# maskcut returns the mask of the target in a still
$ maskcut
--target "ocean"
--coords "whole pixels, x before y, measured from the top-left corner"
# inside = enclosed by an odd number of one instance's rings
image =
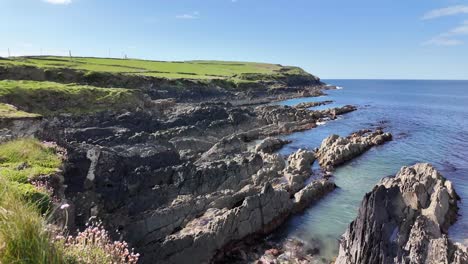
[[[319,107],[313,109],[321,109],[351,104],[359,107],[358,111],[347,114],[334,121],[330,121],[314,129],[283,137],[293,141],[279,152],[285,156],[301,148],[312,149],[319,146],[322,140],[332,134],[345,136],[357,130],[382,126],[384,130],[393,133],[394,140],[381,146],[375,147],[361,156],[338,168],[334,173],[337,189],[301,214],[293,217],[273,236],[277,238],[293,237],[315,245],[320,249],[320,255],[325,259],[332,259],[338,253],[338,240],[349,224],[356,216],[362,197],[383,177],[396,174],[402,166],[412,165],[419,162],[427,162],[433,164],[443,175],[454,183],[455,189],[461,198],[459,218],[449,231],[451,240],[468,244],[468,81],[382,80],[324,80],[328,84],[344,87],[342,89],[326,91],[327,96],[295,99],[280,102],[285,105],[293,105],[303,102],[329,100],[334,100],[333,104]],[[318,169],[318,165],[314,164],[314,169]]]

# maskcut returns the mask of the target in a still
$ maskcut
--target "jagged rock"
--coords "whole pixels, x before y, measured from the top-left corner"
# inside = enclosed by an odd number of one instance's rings
[[[214,143],[208,139],[199,138],[193,137],[173,137],[169,142],[173,144],[176,150],[178,151],[181,158],[186,159],[190,159],[197,156],[200,152],[201,153],[208,151],[215,143]]]
[[[330,116],[331,119],[336,119],[337,116],[357,110],[358,109],[354,106],[350,105],[347,105],[342,107],[329,109],[323,110],[321,112],[323,115]]]
[[[242,152],[247,151],[247,145],[242,139],[237,136],[231,136],[224,138],[207,151],[201,157],[197,162],[202,162],[206,161],[217,160],[225,158],[227,155],[231,155]]]
[[[269,105],[265,106],[260,106],[255,108],[255,112],[259,121],[265,125],[270,125],[274,124],[276,129],[269,133],[269,135],[290,133],[310,129],[316,126],[316,122],[323,119],[335,119],[339,115],[347,113],[356,110],[356,107],[349,105],[343,107],[324,110],[317,111],[306,109],[287,106],[275,105]]]
[[[271,153],[279,149],[286,144],[290,143],[290,141],[283,140],[278,138],[270,137],[266,137],[268,138],[263,139],[260,143],[256,145],[255,150],[257,152]]]
[[[305,180],[311,176],[311,167],[315,159],[315,153],[310,151],[299,149],[298,151],[292,154],[288,158],[288,165],[284,171],[285,176],[289,184],[292,193],[294,193],[305,186]]]
[[[332,135],[322,141],[322,143],[316,154],[319,163],[322,168],[329,171],[333,170],[333,168],[362,154],[373,146],[382,144],[392,139],[392,135],[379,130],[372,132],[368,130],[364,130],[355,133],[345,138],[336,135]]]
[[[316,180],[310,183],[294,195],[294,211],[299,212],[310,206],[314,202],[319,200],[332,191],[336,188],[335,183],[328,179],[323,179],[321,180]]]
[[[253,181],[255,185],[260,185],[266,182],[272,182],[279,177],[282,170],[286,167],[286,163],[284,159],[278,154],[270,154],[262,153],[262,157],[264,162],[263,168],[259,170],[253,177]]]
[[[247,197],[239,207],[207,210],[204,215],[189,222],[182,230],[168,237],[160,244],[152,248],[151,252],[148,252],[144,258],[159,259],[158,263],[205,263],[209,262],[216,252],[229,242],[240,239],[248,235],[255,233],[266,233],[270,231],[283,221],[289,214],[293,205],[288,193],[283,189],[276,190],[267,184],[259,194]]]
[[[118,230],[118,234],[110,232],[115,238],[124,239],[141,254],[143,263],[176,262],[193,258],[209,259],[227,244],[250,235],[267,233],[282,222],[293,211],[297,204],[306,205],[325,194],[312,184],[304,189],[296,204],[293,195],[306,185],[313,159],[311,152],[294,155],[290,158],[288,172],[295,174],[290,178],[292,185],[285,179],[286,162],[282,156],[272,153],[287,142],[280,139],[267,137],[312,128],[319,119],[332,117],[330,111],[314,111],[276,105],[265,105],[258,107],[258,101],[248,100],[242,104],[226,103],[230,94],[212,91],[175,91],[168,87],[166,93],[158,87],[145,87],[151,91],[151,102],[142,109],[132,112],[114,112],[108,111],[92,115],[45,117],[40,139],[59,141],[70,153],[65,169],[66,194],[75,209],[73,230],[83,227],[91,215],[101,219],[108,230]],[[251,96],[261,100],[263,104],[282,98],[295,98],[302,92],[321,94],[318,87],[293,87],[285,90],[274,89],[265,98],[265,93],[256,94],[238,93],[239,97]],[[191,94],[227,96],[211,102],[188,102],[196,98],[180,98]],[[266,139],[255,148],[254,141]],[[175,98],[176,102],[172,99],[155,101],[162,98]],[[219,232],[214,232],[209,226],[216,227]],[[265,184],[270,187],[261,191]]]
[[[310,172],[311,166],[315,160],[315,153],[311,151],[299,149],[299,150],[292,154],[288,157],[288,165],[287,170],[292,171],[296,171],[301,173],[306,172]]]
[[[435,168],[428,164],[421,163],[410,167],[403,167],[395,177],[384,178],[371,192],[366,194],[362,202],[357,218],[351,224],[341,240],[339,254],[335,264],[366,263],[412,263],[416,264],[433,263],[468,263],[468,255],[466,247],[452,242],[448,239],[447,230],[456,220],[458,208],[457,203],[458,197],[450,181],[446,180]]]
[[[300,103],[294,106],[294,107],[299,108],[310,108],[325,105],[333,103],[335,101],[328,100],[327,101],[311,102],[306,102]]]

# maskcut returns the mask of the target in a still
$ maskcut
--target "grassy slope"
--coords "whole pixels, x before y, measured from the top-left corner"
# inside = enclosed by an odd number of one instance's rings
[[[2,178],[20,183],[26,183],[41,175],[48,175],[56,173],[61,164],[61,159],[58,157],[53,148],[47,147],[36,140],[27,138],[8,142],[0,145],[0,175]]]
[[[0,104],[0,118],[32,118],[40,116],[39,114],[35,114],[22,111],[17,109],[15,106],[7,104],[1,103]]]
[[[56,152],[54,148],[46,146],[35,139],[27,139],[20,139],[1,144],[0,147],[0,180],[8,183],[10,189],[14,191],[23,198],[38,205],[42,212],[47,211],[50,204],[50,194],[44,189],[38,189],[30,183],[41,176],[51,175],[58,172],[61,165],[62,161]]]
[[[57,172],[62,165],[64,156],[55,145],[42,143],[32,138],[23,138],[0,144],[0,263],[35,264],[62,264],[95,263],[128,263],[129,255],[122,253],[128,250],[125,244],[113,242],[102,227],[92,226],[88,228],[84,235],[79,235],[72,239],[64,239],[68,234],[67,230],[55,224],[51,204],[51,190],[44,190],[44,185],[31,184],[32,179],[50,177]],[[60,207],[54,210],[68,210]]]
[[[51,82],[21,81],[4,80],[0,82],[0,102],[11,104],[21,109],[35,114],[48,115],[59,113],[70,113],[75,114],[92,113],[110,109],[115,110],[134,107],[141,104],[141,98],[138,91],[129,89],[113,88],[101,88],[90,86],[86,86],[71,84],[63,84]],[[21,112],[15,112],[13,107],[6,106],[4,104],[0,106],[0,117],[23,116],[27,116],[29,113]]]
[[[25,264],[29,263],[46,264],[56,264],[63,263],[62,256],[53,243],[50,235],[46,230],[46,223],[40,212],[37,210],[35,205],[30,203],[23,198],[8,181],[0,178],[0,263],[12,263]]]
[[[16,58],[0,60],[0,65],[24,65],[33,66],[41,68],[69,68],[79,70],[88,71],[132,74],[161,77],[176,79],[180,78],[193,79],[231,79],[238,82],[251,80],[246,80],[241,76],[244,74],[257,74],[265,76],[282,77],[289,74],[309,76],[309,74],[297,67],[287,67],[275,64],[244,62],[207,61],[166,62],[131,59],[125,60],[121,59],[99,58],[88,58],[78,57],[71,59],[67,57],[18,57]]]

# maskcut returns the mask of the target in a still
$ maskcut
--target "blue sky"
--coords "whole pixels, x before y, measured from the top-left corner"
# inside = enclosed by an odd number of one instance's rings
[[[0,0],[0,40],[0,56],[6,56],[9,48],[12,55],[52,54],[65,56],[70,48],[74,56],[107,56],[120,57],[126,53],[129,57],[161,60],[181,60],[204,59],[269,62],[300,66],[324,79],[336,78],[429,79],[468,79],[468,1],[444,0],[222,0]]]

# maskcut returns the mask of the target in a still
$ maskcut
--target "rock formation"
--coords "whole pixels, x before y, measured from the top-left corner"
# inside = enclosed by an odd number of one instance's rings
[[[411,167],[403,167],[395,177],[387,177],[374,187],[372,191],[366,194],[362,202],[357,218],[349,226],[341,241],[339,255],[335,263],[340,264],[363,263],[412,263],[416,264],[433,263],[468,263],[468,253],[466,247],[448,240],[447,229],[456,221],[458,207],[457,203],[458,197],[450,181],[446,180],[435,168],[428,164],[417,164]]]
[[[129,242],[141,255],[141,263],[183,263],[189,259],[195,262],[207,262],[232,242],[255,234],[266,234],[279,225],[292,213],[303,209],[333,190],[335,186],[331,180],[310,179],[314,153],[305,150],[291,155],[288,165],[281,155],[273,153],[288,142],[271,136],[283,134],[314,127],[316,122],[324,118],[332,119],[332,112],[348,112],[351,108],[328,111],[317,111],[277,105],[249,106],[220,102],[176,103],[172,100],[158,100],[152,109],[121,113],[105,112],[89,116],[48,117],[41,121],[40,138],[57,141],[67,148],[69,159],[65,168],[66,195],[75,208],[74,222],[77,228],[84,226],[90,216],[102,219],[108,230],[118,230],[119,236]]]
[[[328,101],[309,102],[306,102],[300,103],[294,106],[294,107],[299,108],[305,109],[306,108],[311,108],[315,107],[330,104],[334,102],[330,100],[326,100]]]
[[[346,138],[336,135],[332,135],[325,139],[323,141],[316,154],[319,163],[322,168],[329,171],[333,170],[333,168],[363,153],[374,146],[380,145],[392,139],[392,135],[389,133],[385,133],[379,129],[374,132],[368,130],[363,130],[352,134]]]

